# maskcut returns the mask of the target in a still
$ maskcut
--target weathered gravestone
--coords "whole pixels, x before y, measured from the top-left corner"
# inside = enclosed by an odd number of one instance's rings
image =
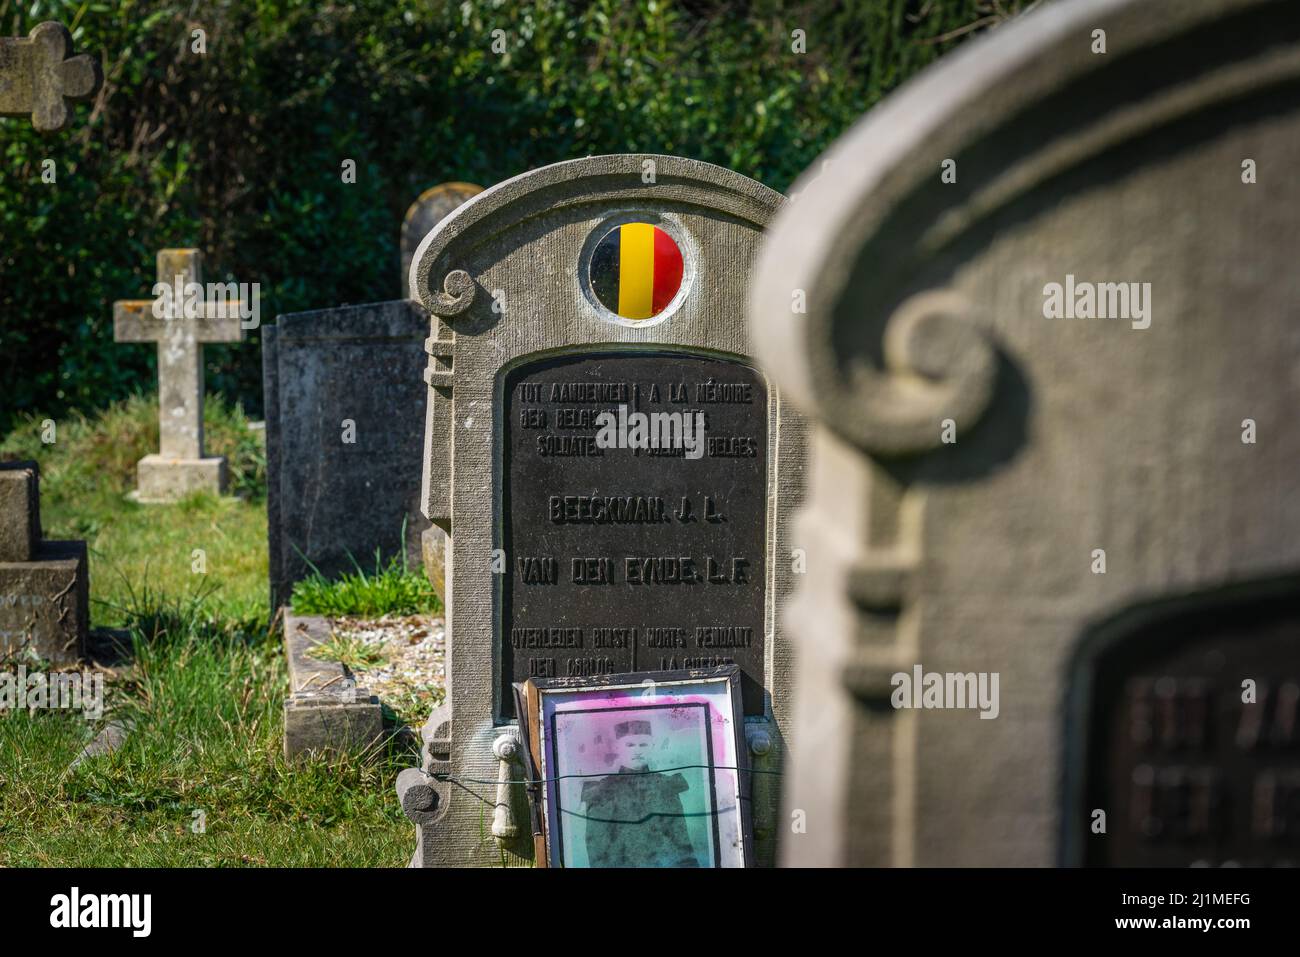
[[[71,115],[65,100],[84,100],[95,94],[102,80],[100,65],[94,57],[85,54],[72,56],[72,39],[67,29],[59,23],[50,21],[36,25],[26,38],[0,37],[0,117],[29,117],[35,129],[42,132],[56,132],[66,127]]]
[[[56,666],[74,664],[83,657],[89,624],[89,601],[86,542],[82,541],[56,541],[42,540],[39,511],[39,471],[36,461],[0,463],[0,662],[21,659],[31,654]]]
[[[43,541],[39,515],[39,471],[36,462],[0,463],[0,661],[32,654],[56,666],[75,663],[83,656],[89,624],[87,555],[85,541]],[[26,38],[0,37],[0,117],[28,117],[39,132],[56,132],[65,128],[71,115],[64,100],[89,98],[98,90],[102,77],[98,61],[87,55],[72,56],[72,37],[60,23],[46,22],[37,25]]]
[[[400,240],[401,262],[401,293],[403,297],[408,294],[408,280],[411,263],[420,243],[443,219],[484,189],[479,185],[461,182],[447,182],[427,189],[410,205],[402,223]]]
[[[424,392],[420,380],[428,317],[422,306],[406,299],[278,316],[276,326],[263,328],[263,376],[267,433],[269,560],[273,609],[288,603],[295,582],[309,575],[313,564],[329,577],[354,569],[353,560],[370,571],[377,547],[384,561],[401,553],[404,530],[407,541],[418,543],[424,521],[418,510],[419,481],[413,476],[421,457]]]
[[[788,620],[799,654],[786,811],[804,817],[805,831],[784,836],[782,858],[790,864],[969,865],[1276,863],[1300,860],[1300,503],[1298,494],[1300,354],[1295,256],[1300,230],[1300,22],[1286,3],[1127,1],[1053,3],[969,46],[888,99],[829,152],[772,228],[756,268],[751,309],[758,355],[792,401],[816,419],[808,500],[793,539],[809,556]]]
[[[267,422],[268,532],[272,608],[289,603],[293,584],[308,575],[313,564],[329,577],[353,569],[353,559],[369,570],[377,547],[384,560],[401,553],[404,533],[407,555],[419,562],[422,533],[429,524],[420,512],[419,491],[427,387],[423,383],[424,342],[429,332],[429,314],[417,301],[397,300],[283,315],[262,331],[264,392]],[[406,262],[429,228],[452,209],[450,196],[460,196],[462,202],[480,188],[463,184],[445,184],[425,192],[411,207],[402,230],[403,257]],[[440,569],[441,550],[430,553]]]
[[[759,771],[779,771],[788,678],[785,643],[774,622],[796,572],[786,519],[802,488],[803,425],[752,363],[740,306],[757,237],[781,202],[780,195],[732,171],[676,157],[620,155],[582,159],[537,169],[491,188],[464,205],[423,242],[412,267],[412,288],[433,314],[422,504],[426,515],[447,533],[448,698],[424,728],[425,764],[399,776],[398,795],[418,830],[417,866],[491,864],[533,857],[523,788],[511,684],[532,677],[586,676],[736,663],[741,666],[749,745]],[[622,408],[633,413],[702,413],[705,433],[695,448],[609,448],[599,443],[597,417]],[[755,774],[753,807],[759,861],[772,860],[777,778]]]
[[[196,491],[223,492],[226,482],[226,462],[223,456],[205,456],[203,437],[204,386],[203,343],[224,343],[241,341],[243,332],[242,303],[230,297],[209,298],[203,283],[201,252],[196,249],[163,249],[157,254],[157,289],[166,294],[152,300],[120,301],[114,304],[114,340],[120,342],[157,342],[158,352],[160,452],[145,456],[137,465],[137,499],[142,502],[172,502]]]

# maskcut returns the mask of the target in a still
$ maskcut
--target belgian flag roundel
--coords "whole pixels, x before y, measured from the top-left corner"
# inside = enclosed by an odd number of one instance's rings
[[[602,304],[621,317],[633,320],[649,319],[664,310],[680,288],[683,272],[683,259],[676,242],[662,229],[647,223],[627,223],[613,229],[600,240],[592,255],[590,277],[593,291]]]

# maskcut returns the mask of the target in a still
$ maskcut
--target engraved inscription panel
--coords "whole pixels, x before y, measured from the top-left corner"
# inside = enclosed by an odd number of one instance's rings
[[[688,353],[622,351],[537,360],[510,372],[504,383],[503,611],[500,651],[503,712],[513,715],[509,682],[535,678],[571,677],[739,664],[746,714],[763,714],[767,442],[768,405],[765,384],[757,371],[738,362]],[[613,419],[602,434],[602,412]]]
[[[1125,655],[1099,670],[1094,712],[1088,815],[1097,807],[1107,810],[1107,834],[1085,836],[1087,863],[1126,866],[1300,865],[1300,616],[1204,614],[1199,621],[1179,620],[1127,638]]]

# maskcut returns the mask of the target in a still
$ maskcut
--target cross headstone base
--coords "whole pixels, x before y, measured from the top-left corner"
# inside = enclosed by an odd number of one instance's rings
[[[194,492],[208,492],[219,495],[224,492],[227,482],[227,463],[225,457],[177,458],[154,453],[145,456],[137,463],[137,489],[128,496],[134,500],[146,504],[159,504],[175,502]]]

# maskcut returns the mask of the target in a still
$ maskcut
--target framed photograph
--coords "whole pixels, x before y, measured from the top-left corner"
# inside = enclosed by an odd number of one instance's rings
[[[529,680],[520,687],[521,731],[534,761],[541,814],[535,826],[539,864],[561,867],[744,867],[752,862],[751,790],[740,698],[739,670],[735,665],[711,670],[642,673],[575,679]]]

